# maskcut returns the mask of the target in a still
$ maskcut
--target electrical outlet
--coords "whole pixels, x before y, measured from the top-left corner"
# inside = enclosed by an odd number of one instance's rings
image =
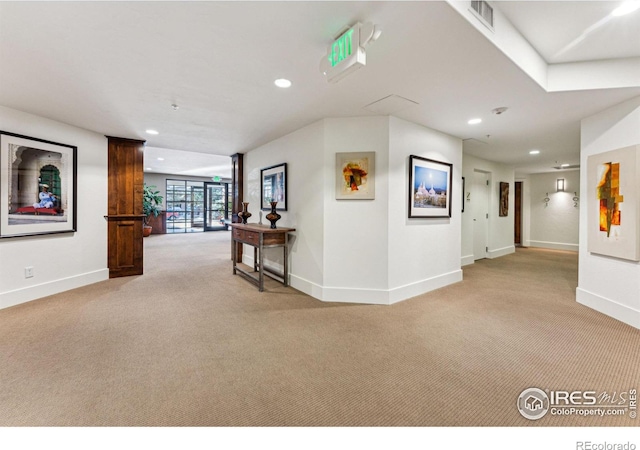
[[[34,267],[32,266],[27,266],[29,267],[25,267],[24,272],[25,270],[25,278],[30,278],[34,276]]]

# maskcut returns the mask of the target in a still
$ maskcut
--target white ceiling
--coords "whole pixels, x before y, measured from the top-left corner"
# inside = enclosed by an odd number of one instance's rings
[[[224,156],[247,151],[322,118],[373,115],[365,106],[392,94],[418,103],[394,115],[465,139],[465,153],[513,165],[520,172],[549,171],[554,164],[579,162],[579,120],[639,94],[640,87],[547,93],[445,2],[60,2],[48,2],[0,2],[0,104],[105,134],[147,140],[148,146],[178,154],[177,160],[187,161],[177,150]],[[549,63],[640,56],[640,11],[602,25],[576,42],[577,38],[621,2],[493,2]],[[357,21],[371,21],[383,27],[382,37],[367,48],[367,66],[335,84],[328,84],[317,68],[326,48],[339,31]],[[274,79],[289,78],[294,84],[287,91],[273,86]],[[483,117],[483,123],[472,127],[466,123],[471,117]],[[489,111],[503,105],[510,109],[500,116]],[[216,161],[199,161],[199,166],[218,166]],[[161,132],[156,137],[144,133],[149,127]],[[533,147],[542,150],[536,158],[527,153]]]

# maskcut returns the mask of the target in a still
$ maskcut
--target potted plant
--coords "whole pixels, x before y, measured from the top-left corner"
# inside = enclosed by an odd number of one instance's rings
[[[160,207],[163,201],[163,198],[155,186],[148,186],[145,182],[143,190],[143,213],[144,215],[143,236],[148,236],[151,234],[152,228],[149,224],[150,215],[157,217],[161,211]]]

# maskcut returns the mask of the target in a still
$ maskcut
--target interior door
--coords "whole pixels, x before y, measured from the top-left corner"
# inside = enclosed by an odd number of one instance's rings
[[[474,260],[482,259],[487,257],[488,245],[488,237],[489,189],[489,174],[484,172],[476,172],[474,174],[474,178],[472,199],[473,223],[473,246]]]
[[[226,221],[228,218],[228,203],[227,199],[228,195],[227,183],[205,183],[205,220],[204,227],[205,231],[213,231],[226,229],[225,219]]]

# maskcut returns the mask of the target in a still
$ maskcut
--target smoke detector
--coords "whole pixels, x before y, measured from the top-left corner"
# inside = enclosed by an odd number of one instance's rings
[[[494,114],[499,115],[507,111],[508,107],[500,107],[493,109],[491,112]]]

